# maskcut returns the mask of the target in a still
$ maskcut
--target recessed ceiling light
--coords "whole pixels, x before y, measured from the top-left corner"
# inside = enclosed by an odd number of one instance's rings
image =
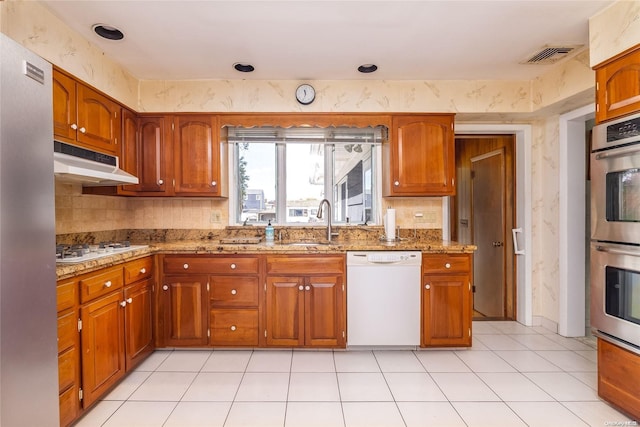
[[[124,38],[124,34],[120,30],[115,27],[104,24],[96,24],[92,27],[94,31],[99,36],[109,40],[120,40]]]
[[[245,73],[253,72],[256,69],[251,64],[235,63],[233,66],[235,70]]]
[[[378,68],[375,64],[364,64],[358,67],[358,71],[362,73],[371,73],[375,72]]]

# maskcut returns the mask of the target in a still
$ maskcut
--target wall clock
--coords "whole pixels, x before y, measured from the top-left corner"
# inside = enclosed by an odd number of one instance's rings
[[[296,90],[296,98],[299,103],[303,105],[309,105],[314,101],[315,97],[315,89],[311,85],[307,84],[301,84]]]

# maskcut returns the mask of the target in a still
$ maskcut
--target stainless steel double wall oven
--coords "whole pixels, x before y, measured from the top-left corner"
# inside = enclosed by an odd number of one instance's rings
[[[631,346],[633,350],[640,353],[640,113],[595,126],[591,161],[591,326],[601,334]]]

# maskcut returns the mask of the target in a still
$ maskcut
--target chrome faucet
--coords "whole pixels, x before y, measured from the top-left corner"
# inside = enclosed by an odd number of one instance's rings
[[[327,239],[330,243],[334,234],[332,232],[332,225],[331,221],[332,217],[331,205],[328,199],[323,199],[320,203],[318,209],[317,218],[320,219],[322,218],[323,206],[326,202],[327,208],[326,206],[327,212]]]

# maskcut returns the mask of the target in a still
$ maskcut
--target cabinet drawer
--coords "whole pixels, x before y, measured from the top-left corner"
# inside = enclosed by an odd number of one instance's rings
[[[153,272],[152,270],[153,264],[151,256],[137,260],[129,262],[124,266],[124,283],[128,285],[137,281],[145,279],[151,277]]]
[[[77,348],[71,348],[58,356],[59,389],[60,392],[75,384],[78,374],[77,363],[78,357]]]
[[[471,267],[470,264],[470,256],[466,254],[425,254],[423,257],[423,272],[430,273],[469,272]]]
[[[267,274],[289,275],[293,274],[298,275],[303,274],[307,275],[312,274],[342,274],[344,271],[344,256],[324,256],[312,255],[310,256],[267,256]]]
[[[57,286],[57,312],[60,312],[69,308],[72,308],[77,303],[78,283],[77,279],[71,279],[59,282]]]
[[[78,314],[74,311],[65,315],[58,317],[57,325],[58,325],[57,331],[58,337],[58,353],[62,352],[76,344],[78,335]]]
[[[211,287],[210,296],[213,307],[249,307],[258,305],[259,283],[257,277],[240,277],[234,276],[230,277],[224,276],[214,276],[210,278]]]
[[[215,309],[211,311],[211,345],[218,345],[241,346],[257,346],[259,333],[258,328],[258,309]]]
[[[123,268],[120,266],[103,270],[97,274],[83,277],[80,281],[81,303],[89,301],[100,296],[105,295],[113,291],[123,287]]]
[[[258,269],[259,261],[258,257],[164,257],[164,274],[189,272],[190,273],[232,274],[258,274]]]
[[[74,386],[59,395],[60,421],[60,426],[66,426],[70,424],[78,415],[80,409],[79,406],[80,405],[79,394],[77,386]]]

